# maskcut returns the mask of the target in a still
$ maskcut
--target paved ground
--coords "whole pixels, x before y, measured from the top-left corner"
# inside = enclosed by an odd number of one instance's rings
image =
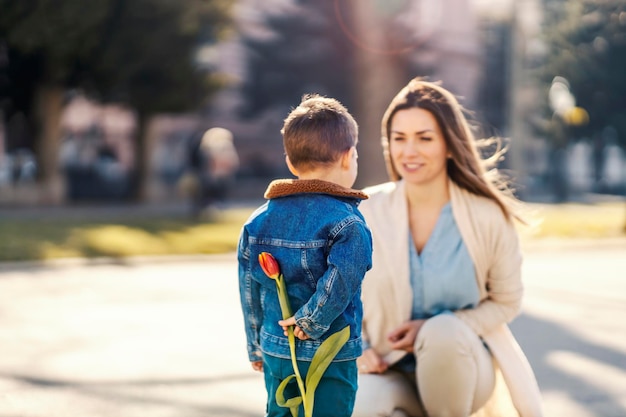
[[[228,256],[180,258],[176,260],[149,259],[122,263],[77,261],[50,265],[0,265],[0,417],[261,417],[265,398],[261,375],[251,370],[246,358],[233,254]],[[572,248],[555,250],[554,245],[528,249],[524,271],[527,293],[523,315],[514,322],[513,328],[536,371],[544,397],[547,417],[624,417],[626,411],[626,243]]]

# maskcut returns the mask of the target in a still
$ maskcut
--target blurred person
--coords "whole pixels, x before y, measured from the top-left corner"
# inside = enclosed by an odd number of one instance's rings
[[[240,161],[233,140],[232,132],[225,128],[215,127],[207,130],[200,134],[195,133],[190,142],[190,148],[189,163],[192,173],[195,178],[195,185],[186,187],[191,190],[192,198],[192,210],[195,218],[204,211],[211,208],[217,202],[224,201],[234,184]]]
[[[37,164],[35,155],[30,149],[24,148],[20,148],[5,154],[5,160],[7,168],[8,176],[14,186],[35,182],[37,173]]]
[[[254,370],[263,371],[268,398],[266,416],[291,416],[290,410],[277,405],[276,391],[282,381],[294,374],[287,334],[288,326],[295,326],[297,364],[304,377],[318,348],[331,335],[349,326],[350,336],[325,372],[316,390],[313,417],[349,417],[352,413],[358,378],[356,359],[361,353],[361,325],[362,309],[360,297],[363,276],[371,266],[371,235],[358,209],[360,202],[368,196],[361,191],[352,189],[357,173],[357,154],[358,126],[344,106],[334,99],[314,95],[306,97],[286,118],[282,131],[288,169],[299,179],[276,180],[270,183],[264,196],[269,200],[251,216],[243,227],[238,248],[239,276],[249,359]],[[284,277],[291,306],[295,314],[283,321],[275,282],[265,275],[258,260],[261,252],[269,252],[278,262]]]
[[[200,145],[202,152],[206,154],[209,161],[209,176],[210,180],[206,191],[213,200],[220,201],[224,200],[227,196],[234,183],[236,174],[239,167],[239,157],[233,142],[233,136],[232,132],[224,128],[216,127],[207,130],[203,136]]]
[[[482,161],[474,135],[455,96],[439,85],[416,78],[410,81],[391,101],[382,119],[383,154],[391,181],[364,190],[371,196],[360,207],[371,230],[374,243],[373,266],[364,279],[362,298],[364,309],[363,329],[364,353],[358,360],[360,382],[353,417],[395,416],[466,417],[471,415],[536,417],[542,415],[540,393],[533,371],[506,324],[519,314],[522,298],[521,266],[522,260],[514,219],[519,219],[518,203],[504,181],[485,168],[502,154]]]

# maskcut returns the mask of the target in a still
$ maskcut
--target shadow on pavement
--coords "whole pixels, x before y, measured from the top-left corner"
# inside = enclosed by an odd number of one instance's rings
[[[605,375],[592,375],[598,368],[586,370],[574,368],[581,363],[570,363],[567,373],[551,359],[557,353],[562,352],[571,353],[604,367],[611,367],[623,372],[626,368],[626,354],[608,347],[591,342],[568,330],[559,324],[528,315],[521,315],[511,324],[511,328],[534,369],[542,392],[551,391],[558,391],[566,393],[570,399],[589,411],[590,415],[615,416],[621,416],[626,415],[626,409],[617,398],[603,387],[598,386],[594,382],[602,379]],[[623,390],[625,385],[614,388]],[[605,411],[601,414],[597,413],[601,410]],[[569,372],[571,367],[574,372]]]
[[[179,389],[191,385],[206,385],[209,391],[211,384],[219,384],[230,381],[234,382],[251,379],[255,376],[248,373],[237,375],[226,375],[217,377],[201,378],[153,379],[94,382],[88,381],[44,378],[32,375],[18,374],[0,374],[0,378],[14,381],[24,385],[39,389],[57,389],[72,390],[79,394],[118,404],[123,403],[127,404],[171,407],[183,416],[187,414],[213,416],[259,417],[259,413],[251,413],[238,408],[236,403],[233,407],[204,405],[171,398],[144,391],[132,393],[132,388],[151,387],[158,387],[165,388],[174,386]]]

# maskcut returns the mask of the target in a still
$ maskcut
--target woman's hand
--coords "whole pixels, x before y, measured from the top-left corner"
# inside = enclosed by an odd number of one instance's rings
[[[421,319],[417,320],[413,320],[402,324],[388,334],[388,339],[393,350],[403,350],[407,352],[412,352],[413,350],[414,344],[420,329],[425,321],[426,320]]]
[[[281,320],[277,323],[283,328],[285,336],[288,336],[288,327],[293,326],[294,335],[301,340],[306,340],[310,338],[300,327],[296,325],[295,317],[293,316],[285,320]]]
[[[388,365],[374,350],[370,348],[363,351],[363,354],[357,359],[358,373],[383,373],[388,369]]]

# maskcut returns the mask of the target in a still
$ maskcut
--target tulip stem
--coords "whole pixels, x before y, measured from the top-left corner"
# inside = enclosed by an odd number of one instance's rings
[[[292,363],[297,382],[301,395],[304,409],[306,410],[306,392],[303,379],[302,379],[297,362],[296,353],[296,344],[293,326],[288,327],[288,338]],[[280,274],[276,280],[279,298],[279,302],[281,305],[283,320],[287,319],[292,316],[292,314],[288,296],[286,289],[286,285],[282,274]]]
[[[305,410],[307,409],[306,405],[307,403],[306,392],[303,379],[302,379],[297,362],[295,348],[295,337],[292,326],[288,328],[288,336],[290,347],[291,356],[292,362],[293,367],[299,389],[302,396],[302,404]]]

